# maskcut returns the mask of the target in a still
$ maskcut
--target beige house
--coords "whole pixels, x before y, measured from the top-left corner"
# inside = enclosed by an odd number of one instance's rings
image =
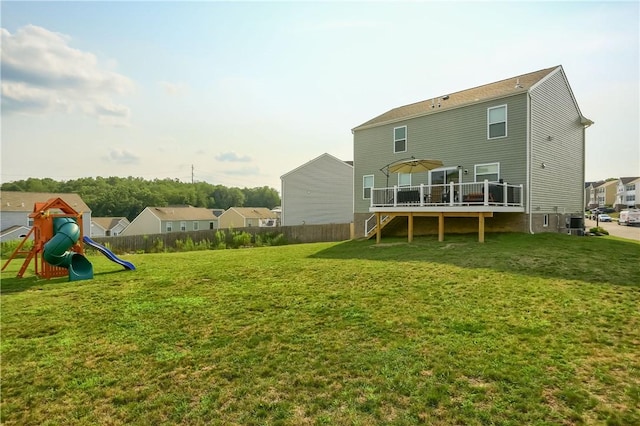
[[[589,208],[613,206],[616,200],[616,195],[618,180],[611,180],[609,181],[601,181],[592,183],[589,189]]]
[[[226,228],[263,227],[272,227],[277,226],[277,213],[266,208],[262,207],[231,207],[219,216],[219,228],[223,229]]]
[[[170,206],[166,207],[147,207],[119,234],[124,236],[129,235],[141,235],[193,231],[216,229],[218,228],[218,218],[216,215],[217,211],[213,209],[203,208],[199,208],[191,206]]]
[[[5,241],[22,238],[27,234],[32,226],[32,220],[28,217],[33,211],[35,203],[44,203],[51,199],[60,198],[66,203],[82,215],[83,231],[83,235],[89,235],[91,220],[91,210],[78,194],[74,193],[54,193],[32,192],[6,191],[0,191],[0,241]]]
[[[120,235],[125,228],[130,224],[129,220],[125,217],[93,217],[91,224],[91,237],[107,237]]]

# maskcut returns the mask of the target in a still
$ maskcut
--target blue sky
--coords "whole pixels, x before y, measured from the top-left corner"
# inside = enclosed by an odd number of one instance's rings
[[[42,176],[64,181],[85,176],[129,176],[191,180],[192,164],[195,180],[238,187],[270,186],[280,190],[280,176],[325,152],[345,160],[353,160],[352,128],[392,108],[556,65],[563,65],[583,115],[596,122],[587,131],[586,180],[640,175],[639,110],[640,14],[638,2],[110,2],[1,2],[2,43],[2,182]]]

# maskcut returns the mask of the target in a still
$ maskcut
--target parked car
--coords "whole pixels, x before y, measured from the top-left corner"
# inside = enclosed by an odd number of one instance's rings
[[[601,222],[612,222],[612,218],[607,214],[599,214],[598,216],[598,220]]]

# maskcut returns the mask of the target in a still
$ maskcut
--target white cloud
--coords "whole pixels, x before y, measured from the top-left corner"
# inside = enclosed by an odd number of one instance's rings
[[[226,162],[250,162],[251,158],[248,156],[239,156],[237,153],[233,152],[227,152],[219,154],[215,158],[216,160]]]
[[[36,114],[51,112],[71,113],[76,111],[96,118],[101,122],[118,125],[127,124],[130,114],[128,107],[114,103],[113,96],[130,94],[134,88],[134,84],[128,77],[102,68],[94,54],[69,47],[70,37],[32,24],[18,29],[13,35],[5,29],[0,29],[2,48],[1,58],[2,66],[2,110],[7,113],[18,112]]]
[[[120,150],[112,149],[107,157],[103,157],[103,160],[112,163],[129,165],[133,164],[137,164],[140,162],[140,158],[134,154],[125,150]]]
[[[171,96],[179,96],[183,95],[187,93],[189,88],[185,83],[174,83],[163,81],[159,82],[160,86],[164,89],[165,93]]]

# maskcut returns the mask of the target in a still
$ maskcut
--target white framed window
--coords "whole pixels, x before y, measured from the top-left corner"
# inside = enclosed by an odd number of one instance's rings
[[[371,197],[372,188],[374,187],[374,175],[367,175],[363,176],[363,199],[370,199]]]
[[[172,232],[172,222],[166,222],[166,232]]]
[[[474,166],[475,172],[475,182],[481,182],[485,180],[485,179],[491,182],[498,182],[500,178],[500,163],[489,163],[487,164],[479,164]]]
[[[490,139],[501,138],[507,136],[507,104],[499,106],[488,108],[487,113],[487,138]]]
[[[411,186],[411,176],[413,176],[409,173],[398,173],[398,186]]]
[[[194,221],[193,224],[193,230],[195,231],[199,230],[199,223],[198,221]]]
[[[393,152],[396,153],[407,152],[407,126],[403,126],[394,128],[394,148]]]
[[[187,224],[186,226],[186,221],[181,221],[180,224],[180,230],[184,232],[185,230],[186,232]]]
[[[549,225],[549,216],[548,214],[544,214],[543,217],[543,227],[548,227]]]

